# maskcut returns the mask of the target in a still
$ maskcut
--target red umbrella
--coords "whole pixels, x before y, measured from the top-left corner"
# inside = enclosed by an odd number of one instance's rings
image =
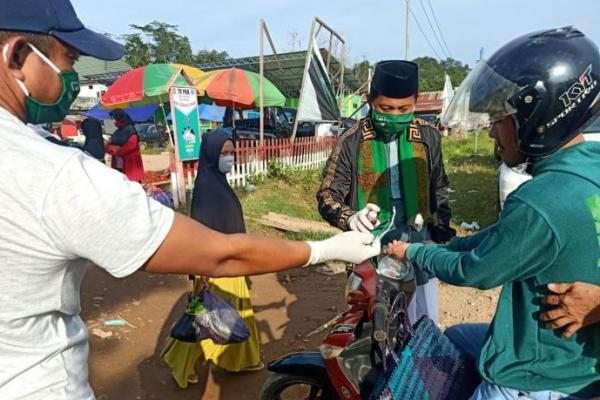
[[[256,73],[236,68],[208,71],[196,81],[196,87],[200,96],[207,96],[214,100],[217,105],[221,106],[241,108],[251,108],[260,106],[259,92],[260,88],[260,75]],[[264,106],[285,106],[285,97],[272,82],[265,78],[263,79],[264,95]]]

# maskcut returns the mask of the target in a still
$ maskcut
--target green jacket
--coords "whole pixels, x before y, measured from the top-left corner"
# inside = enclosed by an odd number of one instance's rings
[[[503,285],[496,313],[479,359],[479,370],[484,379],[497,385],[528,391],[552,390],[584,397],[600,394],[600,325],[585,327],[569,339],[565,339],[538,320],[538,314],[546,309],[540,305],[540,299],[548,293],[547,283],[581,281],[600,285],[600,142],[587,142],[559,151],[550,157],[535,163],[532,180],[524,184],[509,196],[498,222],[477,234],[466,238],[455,238],[446,246],[415,244],[409,245],[408,258],[416,263],[419,268],[450,284],[487,289]]]

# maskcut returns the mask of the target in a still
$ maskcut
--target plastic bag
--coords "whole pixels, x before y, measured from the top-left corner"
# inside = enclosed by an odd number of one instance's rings
[[[161,189],[151,184],[144,184],[143,187],[148,197],[152,198],[165,206],[170,208],[174,208],[173,198],[171,193]]]
[[[245,323],[238,313],[231,305],[206,289],[202,289],[197,295],[190,295],[186,311],[174,326],[171,332],[171,336],[176,339],[181,341],[195,343],[206,339],[210,339],[217,344],[228,344],[244,342],[250,335],[249,331]]]
[[[195,325],[195,315],[204,312],[204,307],[202,297],[198,295],[194,295],[190,293],[188,296],[188,302],[186,310],[173,327],[171,331],[171,337],[180,341],[192,343],[196,343],[207,338]]]

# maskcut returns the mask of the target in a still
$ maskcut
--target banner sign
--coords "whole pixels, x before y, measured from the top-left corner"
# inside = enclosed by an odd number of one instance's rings
[[[198,112],[197,92],[195,87],[172,87],[170,96],[173,121],[173,128],[175,139],[176,152],[180,161],[193,160],[198,160],[200,151],[200,130]]]

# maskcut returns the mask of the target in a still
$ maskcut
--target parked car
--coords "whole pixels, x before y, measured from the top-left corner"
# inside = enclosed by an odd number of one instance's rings
[[[264,129],[263,134],[265,139],[274,139],[289,138],[292,134],[297,113],[297,109],[280,107],[264,107]],[[255,140],[260,138],[260,114],[258,109],[235,110],[235,114],[228,108],[225,115],[225,120],[223,126],[226,129],[231,129],[235,138],[244,140],[245,139]],[[299,123],[297,128],[296,137],[331,136],[336,135],[348,127],[353,125],[356,121],[345,117],[342,121],[341,127],[335,124],[303,121]],[[232,122],[234,114],[235,116],[235,124]]]
[[[527,173],[525,164],[511,168],[502,163],[500,166],[498,176],[498,199],[499,207],[501,210],[506,199],[511,192],[515,190],[523,183],[531,179],[531,175]],[[600,118],[595,121],[583,131],[584,135],[586,141],[600,141]]]
[[[148,144],[153,143],[161,143],[163,139],[161,134],[155,124],[151,123],[136,123],[135,126],[136,131],[139,135],[140,141]]]
[[[431,113],[423,113],[425,114],[420,114],[416,115],[416,117],[425,121],[432,125],[437,127],[439,122],[439,120],[438,115]]]

